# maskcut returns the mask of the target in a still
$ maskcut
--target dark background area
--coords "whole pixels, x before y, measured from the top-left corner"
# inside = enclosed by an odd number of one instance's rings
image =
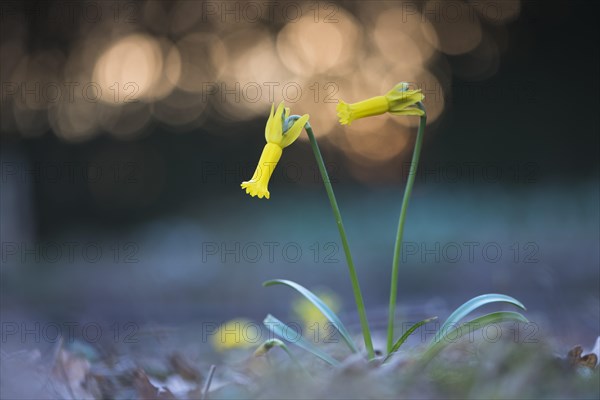
[[[598,174],[598,38],[593,4],[583,1],[546,3],[525,1],[518,19],[510,23],[506,38],[507,48],[497,75],[480,82],[467,82],[455,77],[448,99],[449,107],[437,129],[453,134],[438,134],[428,142],[422,161],[425,167],[470,162],[509,166],[531,163],[536,177],[563,180],[596,179]],[[216,182],[193,184],[207,162],[215,161],[232,166],[243,165],[246,170],[252,169],[255,153],[248,154],[247,148],[259,149],[263,140],[262,135],[249,135],[249,131],[262,131],[264,118],[258,118],[248,125],[240,126],[235,125],[202,127],[181,135],[172,135],[158,124],[152,124],[141,138],[132,143],[120,141],[106,135],[75,145],[64,142],[49,132],[38,138],[23,140],[14,132],[3,132],[4,152],[18,151],[34,164],[71,163],[75,165],[113,154],[127,161],[142,159],[145,151],[161,157],[168,169],[162,173],[165,185],[151,205],[130,204],[122,209],[107,212],[91,201],[84,185],[67,185],[59,191],[53,186],[35,185],[35,204],[39,217],[35,223],[41,234],[50,233],[62,223],[87,217],[96,222],[133,223],[142,218],[169,211],[189,201],[191,196],[209,197],[219,189],[218,196],[233,190],[232,186]],[[32,8],[48,8],[52,2],[17,2],[19,8],[31,14],[26,28],[29,33],[28,50],[59,46],[67,50],[70,37],[55,26],[44,22],[44,12],[31,13]],[[311,159],[310,147],[306,143],[299,149],[290,149],[304,159]],[[339,167],[341,183],[351,185],[357,183]],[[449,57],[449,64],[459,66],[464,56]],[[354,7],[354,2],[341,2],[351,11]],[[227,139],[223,140],[222,131],[227,131]],[[245,179],[241,171],[238,178]],[[403,157],[408,161],[408,151]],[[141,170],[129,173],[141,174]]]

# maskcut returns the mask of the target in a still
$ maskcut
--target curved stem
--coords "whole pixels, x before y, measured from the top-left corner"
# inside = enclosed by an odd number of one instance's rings
[[[334,214],[344,250],[346,258],[352,286],[363,334],[365,346],[367,351],[369,360],[374,359],[374,353],[370,331],[366,315],[364,303],[359,283],[354,264],[343,225],[342,219],[329,177],[318,145],[313,133],[311,126],[307,123],[305,127],[319,170],[325,186],[332,210]]]
[[[388,329],[387,336],[387,353],[392,351],[394,340],[394,325],[396,301],[397,296],[398,274],[400,256],[403,238],[404,227],[408,205],[417,171],[427,117],[425,113],[420,119],[416,141],[410,166],[409,174],[403,198],[399,220],[395,244],[392,268],[390,293],[389,304]],[[423,104],[418,102],[418,107],[425,111]]]

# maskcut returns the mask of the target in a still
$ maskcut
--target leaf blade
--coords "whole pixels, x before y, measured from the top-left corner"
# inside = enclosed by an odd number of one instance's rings
[[[274,334],[291,343],[311,353],[329,364],[333,366],[339,366],[340,362],[334,359],[303,338],[301,334],[297,334],[297,336],[292,342],[284,331],[291,330],[296,333],[293,329],[270,314],[268,314],[263,321],[266,328]]]
[[[436,315],[435,317],[431,317],[421,321],[415,324],[404,333],[396,342],[393,346],[391,350],[383,360],[384,363],[395,353],[414,331],[420,327],[438,318]]]
[[[353,353],[357,353],[358,350],[356,345],[352,339],[350,334],[337,315],[320,299],[312,292],[301,285],[289,280],[277,279],[264,282],[263,286],[267,287],[279,284],[287,286],[297,291],[313,304],[327,319],[336,329],[340,334],[345,342]]]
[[[501,311],[488,314],[475,318],[468,322],[456,327],[443,336],[446,338],[454,333],[458,333],[454,341],[440,340],[430,343],[423,356],[421,361],[425,363],[429,361],[450,344],[455,342],[466,334],[473,332],[491,324],[513,321],[514,322],[530,323],[528,319],[524,317],[521,313],[508,311]],[[465,327],[470,328],[465,331]],[[476,328],[471,331],[471,327]]]
[[[469,300],[456,309],[446,320],[440,328],[433,341],[438,342],[441,338],[440,333],[444,332],[451,326],[458,326],[458,322],[476,309],[487,304],[498,302],[503,302],[512,304],[524,310],[526,310],[524,305],[513,297],[501,294],[485,294],[473,298]]]

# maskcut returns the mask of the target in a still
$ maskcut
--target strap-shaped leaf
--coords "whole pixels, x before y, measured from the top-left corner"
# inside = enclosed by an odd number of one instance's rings
[[[524,310],[526,310],[525,306],[520,302],[512,297],[500,294],[485,294],[473,298],[469,300],[455,310],[444,323],[439,330],[437,335],[434,338],[433,342],[438,342],[443,334],[451,327],[458,326],[458,323],[466,316],[476,309],[487,304],[497,302],[504,302],[512,304]]]
[[[302,335],[270,314],[268,314],[262,323],[273,333],[283,339],[311,353],[329,364],[333,366],[340,366],[339,362],[319,349],[314,345],[302,337]],[[287,332],[291,332],[295,332],[296,336],[291,341]]]
[[[338,331],[352,352],[357,354],[358,350],[349,333],[337,315],[317,296],[309,290],[302,286],[292,281],[280,279],[270,280],[263,283],[263,286],[270,286],[278,284],[285,285],[294,289],[304,296],[307,299],[317,308]]]
[[[439,340],[430,344],[422,358],[421,361],[425,363],[429,361],[448,345],[457,341],[463,336],[483,328],[488,325],[493,324],[510,321],[517,322],[530,323],[521,313],[515,312],[495,312],[474,319],[452,329],[448,332]],[[444,339],[451,337],[452,341]]]
[[[437,315],[436,317],[432,317],[421,321],[415,324],[404,333],[396,342],[393,346],[390,352],[388,353],[383,362],[386,362],[401,346],[415,330],[424,325],[436,319],[437,319]]]

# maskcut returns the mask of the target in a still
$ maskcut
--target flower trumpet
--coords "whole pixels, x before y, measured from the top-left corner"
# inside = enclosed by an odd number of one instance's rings
[[[339,121],[342,125],[350,125],[354,120],[362,118],[384,114],[388,112],[395,115],[409,115],[424,116],[424,111],[416,105],[423,100],[424,96],[420,89],[410,90],[406,82],[400,82],[384,96],[378,96],[355,103],[349,104],[340,100],[336,108],[337,114]]]

